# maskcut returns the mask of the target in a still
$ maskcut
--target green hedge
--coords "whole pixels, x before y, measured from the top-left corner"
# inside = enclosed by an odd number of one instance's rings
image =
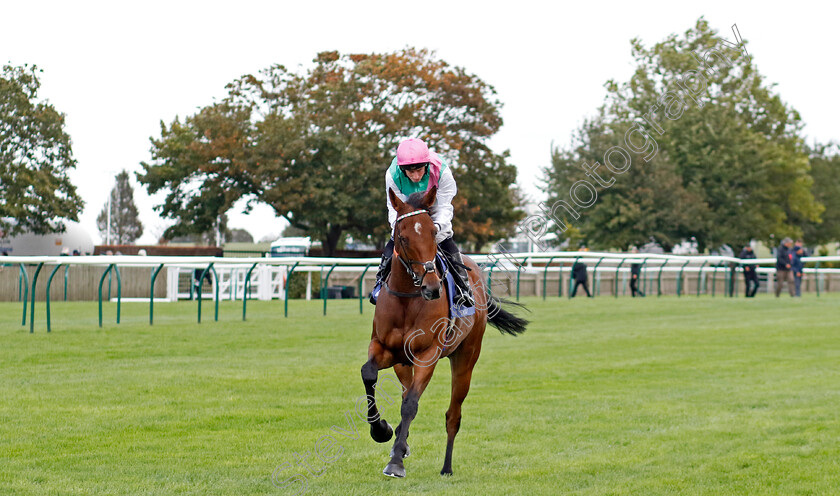
[[[289,299],[304,299],[306,290],[307,276],[307,272],[297,272],[297,271],[292,274],[290,283],[289,284]],[[320,273],[316,272],[312,272],[312,298],[319,299],[320,283]]]

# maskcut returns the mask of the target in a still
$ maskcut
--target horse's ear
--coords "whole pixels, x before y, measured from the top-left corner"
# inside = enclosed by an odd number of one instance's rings
[[[437,190],[437,186],[434,186],[428,190],[424,196],[422,200],[423,204],[427,210],[431,208],[435,204]]]
[[[389,188],[388,193],[391,204],[397,212],[401,212],[405,210],[405,203],[399,199],[399,197],[394,193],[393,189]]]

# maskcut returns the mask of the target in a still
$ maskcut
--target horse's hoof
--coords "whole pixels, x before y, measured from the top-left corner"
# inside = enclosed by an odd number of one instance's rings
[[[378,422],[372,423],[370,428],[370,432],[372,439],[378,443],[382,443],[387,442],[392,439],[393,435],[393,430],[391,426],[384,420],[379,420]]]
[[[410,447],[406,446],[406,451],[402,458],[406,458],[410,456]],[[390,452],[390,455],[393,459],[394,453],[394,449],[393,446]]]
[[[383,474],[390,477],[400,478],[404,478],[406,474],[405,469],[402,465],[398,465],[394,463],[389,463],[383,471]]]
[[[440,471],[442,477],[443,476],[452,476],[453,474],[453,472],[451,470],[451,469],[447,471],[448,470],[444,469]]]

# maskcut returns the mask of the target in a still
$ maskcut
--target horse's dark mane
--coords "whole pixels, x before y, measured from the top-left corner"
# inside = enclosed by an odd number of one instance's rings
[[[415,209],[424,209],[426,208],[423,203],[423,199],[426,192],[415,192],[410,195],[407,199],[406,203]]]

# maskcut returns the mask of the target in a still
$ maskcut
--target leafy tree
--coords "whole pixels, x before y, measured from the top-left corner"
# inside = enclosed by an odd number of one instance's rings
[[[34,66],[13,67],[6,65],[0,74],[0,229],[12,235],[24,232],[42,234],[64,231],[64,225],[60,219],[78,220],[78,215],[84,205],[67,173],[77,165],[72,153],[70,137],[64,130],[65,116],[46,101],[39,101],[38,94],[40,83],[38,75],[41,71]]]
[[[232,242],[234,234],[232,230],[228,228],[228,220],[227,215],[222,214],[214,221],[208,230],[199,233],[191,232],[174,236],[166,239],[175,243],[190,243],[202,246],[220,246],[228,242]],[[217,229],[218,231],[218,240],[217,237]]]
[[[284,237],[305,237],[307,232],[302,229],[298,228],[291,225],[287,225],[283,230],[281,236]],[[275,241],[279,236],[273,233],[273,237],[268,241]]]
[[[116,177],[115,185],[110,194],[110,201],[106,203],[97,218],[97,226],[104,239],[107,235],[108,228],[109,208],[110,210],[110,243],[115,244],[131,244],[143,234],[143,226],[139,218],[138,210],[134,201],[134,194],[127,171],[123,170]]]
[[[605,163],[605,154],[614,146],[622,146],[630,160],[626,173],[610,174],[605,166],[600,168],[606,182],[614,178],[615,186],[600,187],[600,197],[592,206],[580,212],[581,220],[571,219],[594,244],[606,247],[624,247],[641,242],[653,234],[662,244],[670,244],[682,237],[696,236],[700,249],[725,243],[741,246],[752,238],[767,239],[771,235],[801,235],[798,219],[817,221],[823,208],[812,194],[799,114],[772,92],[743,50],[730,48],[702,19],[681,37],[674,35],[648,49],[638,39],[631,42],[637,70],[627,83],[607,82],[608,96],[593,123],[581,129],[579,146],[573,151],[555,150],[552,166],[547,169],[547,190],[553,198],[569,199],[568,181],[563,177],[570,165],[579,169],[581,161]],[[618,153],[611,156],[620,164],[625,163]]]
[[[161,139],[152,139],[152,152],[156,164],[142,164],[146,173],[137,175],[139,181],[152,193],[163,190],[169,190],[164,203],[156,207],[165,217],[178,220],[164,231],[163,237],[170,240],[185,239],[194,234],[199,235],[194,242],[200,242],[204,233],[215,233],[217,218],[224,213],[243,195],[243,191],[255,191],[256,187],[249,177],[248,152],[251,128],[250,111],[234,109],[230,104],[221,103],[205,107],[182,123],[177,117],[169,127],[161,123]],[[214,234],[204,237],[215,240]]]
[[[480,252],[483,246],[498,239],[510,237],[515,234],[515,224],[523,218],[524,214],[517,208],[524,202],[521,193],[515,186],[517,170],[514,165],[507,163],[508,153],[496,154],[483,145],[478,145],[476,150],[471,150],[460,155],[465,160],[453,167],[459,191],[453,201],[456,214],[454,227],[457,233],[455,239],[468,246],[470,252]]]
[[[205,230],[214,218],[244,197],[250,209],[255,201],[268,203],[294,227],[323,242],[326,252],[331,255],[347,233],[360,240],[369,235],[384,239],[388,234],[383,186],[385,171],[401,138],[412,136],[423,138],[465,178],[459,194],[474,208],[468,208],[464,202],[456,206],[460,238],[477,243],[509,232],[520,215],[512,212],[520,203],[513,187],[515,176],[505,154],[493,154],[485,143],[502,125],[494,89],[475,76],[435,58],[425,50],[408,49],[388,54],[348,55],[328,51],[318,54],[311,69],[300,75],[278,65],[230,83],[228,97],[181,122],[177,119],[168,127],[162,123],[161,138],[152,140],[152,163],[142,163],[145,172],[138,177],[151,191],[168,190],[165,202],[159,207],[164,216],[181,220],[170,233]],[[495,184],[489,187],[469,178],[474,173],[476,177],[494,177]],[[492,217],[491,204],[503,215]]]
[[[821,217],[821,222],[815,222],[802,219],[802,226],[804,239],[809,245],[840,241],[840,146],[836,142],[825,145],[817,144],[809,153],[810,174],[814,180],[811,190],[816,200],[826,208]]]
[[[582,240],[587,246],[599,248],[626,248],[631,245],[642,246],[653,236],[667,249],[693,234],[701,225],[698,220],[704,216],[708,208],[703,199],[685,189],[674,165],[660,156],[652,157],[650,163],[614,179],[608,190],[601,190],[595,200],[595,205],[588,211],[576,207],[568,197],[570,189],[578,180],[587,180],[597,188],[601,185],[579,165],[585,163],[591,166],[598,162],[603,162],[603,151],[622,145],[626,127],[618,123],[608,123],[601,118],[585,122],[580,132],[578,148],[571,150],[554,149],[552,156],[552,167],[546,171],[551,195],[543,207],[552,210],[551,214],[567,226],[565,232],[559,232],[562,238],[570,239],[572,247]],[[594,171],[608,184],[610,175],[602,165]],[[571,211],[557,205],[557,201],[565,201],[571,206]],[[562,197],[555,192],[564,192]]]

